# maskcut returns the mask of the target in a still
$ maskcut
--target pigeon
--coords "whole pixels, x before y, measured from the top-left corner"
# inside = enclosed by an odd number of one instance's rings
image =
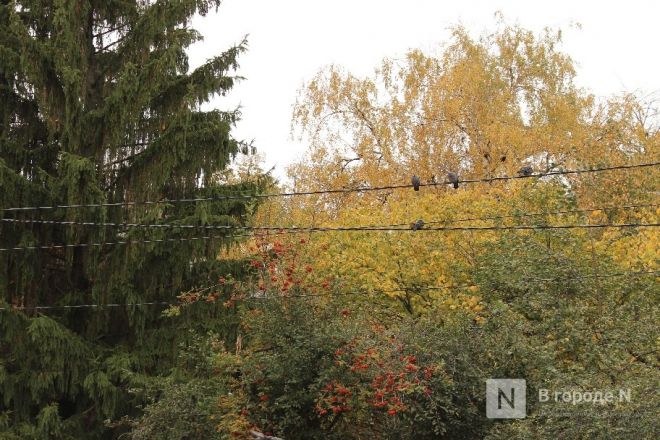
[[[411,179],[411,183],[415,191],[419,191],[420,185],[421,182],[419,177],[415,175],[413,175]]]
[[[411,225],[411,229],[414,231],[418,231],[417,230],[423,229],[423,228],[425,224],[423,220],[422,219],[418,219],[416,222]]]
[[[527,177],[527,176],[531,176],[533,173],[533,168],[530,166],[525,166],[518,170],[518,176]]]
[[[459,177],[457,173],[449,172],[447,175],[448,181],[453,184],[453,188],[457,189],[459,186]]]

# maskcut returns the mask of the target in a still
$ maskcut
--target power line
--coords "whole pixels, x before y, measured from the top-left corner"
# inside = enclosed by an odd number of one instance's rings
[[[660,206],[657,202],[652,204],[638,204],[606,207],[565,210],[552,211],[548,212],[542,212],[526,213],[501,215],[473,218],[463,218],[446,222],[442,221],[429,221],[428,224],[445,223],[454,223],[470,221],[495,220],[511,218],[530,217],[534,217],[548,215],[559,215],[591,212],[617,210],[625,210]]]
[[[96,304],[63,305],[59,306],[27,306],[5,307],[0,307],[0,310],[31,310],[54,309],[100,308],[108,307],[112,308],[125,306],[130,307],[148,305],[184,305],[206,301],[199,300],[190,303],[159,301],[139,303],[118,303]],[[320,297],[341,296],[364,294],[364,291],[352,291],[348,292],[327,294],[311,294],[291,295],[274,297],[262,296],[256,296],[245,298],[229,298],[229,300],[239,301],[258,300],[271,300],[293,298]],[[460,288],[474,286],[470,285],[442,286],[422,287],[405,289],[393,289],[381,291],[380,293],[394,293],[415,290],[434,290]]]
[[[84,243],[72,244],[50,245],[26,246],[7,248],[0,248],[0,252],[13,251],[35,250],[50,249],[76,248],[81,247],[98,247],[118,245],[141,244],[172,242],[195,241],[204,241],[209,240],[247,236],[251,236],[251,234],[242,234],[238,235],[214,236],[187,237],[139,240],[128,240],[112,242]]]
[[[264,230],[268,231],[291,230],[306,230],[313,227],[268,226],[245,226],[223,225],[207,225],[173,224],[170,223],[160,224],[125,223],[103,222],[65,221],[34,219],[15,219],[3,218],[0,222],[11,223],[62,225],[103,227],[134,228],[175,229],[229,230]],[[660,206],[660,204],[636,204],[630,205],[605,207],[581,209],[502,215],[482,217],[465,218],[452,220],[436,220],[424,222],[427,224],[449,224],[470,221],[492,220],[509,218],[532,217],[547,215],[559,215],[575,213],[615,210],[619,209],[624,210]],[[357,226],[357,228],[386,228],[393,227],[408,226],[408,223],[396,223],[398,224]]]
[[[392,185],[369,187],[349,188],[296,192],[291,192],[255,194],[222,195],[210,197],[175,199],[166,199],[155,201],[135,201],[107,203],[60,205],[1,208],[0,212],[8,212],[82,208],[123,207],[143,205],[152,205],[174,203],[191,203],[211,201],[232,200],[266,199],[270,198],[347,193],[355,192],[359,193],[407,188],[411,185]],[[480,183],[518,179],[535,178],[550,176],[578,174],[659,166],[660,162],[653,162],[631,165],[620,165],[607,167],[589,168],[576,170],[556,171],[526,175],[493,177],[485,178],[459,180],[458,184]],[[446,185],[453,185],[455,182],[444,181],[435,183],[431,182],[419,184],[424,187]]]
[[[478,221],[495,220],[511,218],[518,218],[533,217],[549,215],[559,215],[590,212],[617,210],[619,209],[624,210],[641,208],[654,207],[660,206],[660,204],[655,203],[651,204],[638,204],[604,207],[553,211],[526,213],[477,217],[463,218],[447,220],[436,220],[426,221],[425,224],[451,224],[472,221]],[[408,226],[410,223],[399,223],[395,224],[387,225],[392,227],[403,226]],[[370,226],[376,227],[379,225],[371,225]]]
[[[117,303],[95,304],[62,305],[56,306],[22,306],[0,307],[0,310],[26,310],[69,309],[92,308],[112,308],[128,306],[160,305],[176,305],[181,303],[177,303],[165,301],[150,301],[152,302],[132,303]],[[193,293],[198,294],[218,287],[221,284],[215,284],[201,289],[184,292],[182,294]]]
[[[199,300],[190,303],[180,302],[159,301],[139,303],[123,303],[91,304],[66,305],[56,306],[27,306],[5,307],[0,307],[0,310],[31,310],[54,309],[100,308],[108,307],[113,308],[125,306],[130,307],[148,305],[168,305],[166,306],[184,305],[208,301]],[[227,300],[240,301],[255,301],[272,300],[292,298],[323,297],[346,296],[365,294],[365,291],[351,291],[346,292],[327,294],[308,294],[279,296],[275,297],[271,296],[255,296],[244,298],[230,298]],[[461,288],[475,286],[472,284],[465,285],[445,286],[434,286],[403,289],[392,289],[380,291],[380,293],[393,293],[417,290],[437,290]]]
[[[425,227],[415,231],[409,228],[393,227],[293,227],[286,229],[279,229],[278,233],[325,232],[354,231],[369,232],[398,232],[439,231],[447,232],[464,231],[492,231],[515,230],[535,230],[588,229],[621,228],[635,228],[658,227],[660,223],[624,223],[620,224],[582,224],[560,225],[529,225],[507,226],[476,226],[454,227]],[[243,237],[249,237],[253,234],[227,234],[229,235],[172,238],[137,240],[128,240],[112,242],[85,243],[52,245],[23,246],[6,248],[0,248],[0,252],[51,249],[90,247],[101,247],[106,246],[151,243],[197,241]]]
[[[157,301],[158,302],[130,303],[118,303],[96,304],[63,305],[61,306],[27,306],[5,307],[0,308],[0,310],[37,310],[60,309],[69,309],[92,308],[105,308],[128,307],[137,306],[160,305],[177,305],[177,303]]]
[[[607,274],[600,274],[584,275],[572,277],[564,279],[560,279],[559,281],[566,280],[577,280],[581,279],[606,278],[633,275],[633,276],[640,275],[648,275],[660,273],[660,271],[645,271],[623,272]],[[549,282],[558,281],[557,279],[547,278],[540,278],[532,277],[531,280]]]
[[[118,303],[96,304],[63,305],[49,306],[22,306],[0,307],[0,311],[17,310],[40,310],[93,308],[95,309],[159,305],[170,306],[183,305],[209,302],[204,300],[200,300],[188,303],[165,301],[157,301],[137,303]],[[369,292],[364,290],[335,293],[303,294],[296,295],[276,296],[253,296],[245,298],[230,298],[227,300],[243,301],[284,300],[294,298],[329,297],[360,295],[369,295]],[[573,277],[556,279],[548,278],[528,278],[528,280],[545,282],[562,281],[571,281],[592,278],[607,278],[625,276],[637,276],[652,275],[660,272],[660,271],[644,271],[622,272],[607,274],[598,274],[577,276]],[[375,291],[373,293],[385,294],[392,293],[456,289],[474,287],[479,287],[479,284],[471,283],[470,284],[431,286],[417,286],[405,288],[390,289]],[[200,290],[185,292],[186,293],[198,293],[209,290],[219,286],[219,283]]]

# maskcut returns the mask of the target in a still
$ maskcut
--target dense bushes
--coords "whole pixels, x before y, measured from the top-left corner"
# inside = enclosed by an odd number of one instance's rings
[[[438,304],[421,315],[411,315],[396,301],[383,302],[372,296],[296,297],[264,299],[246,302],[243,311],[244,350],[238,354],[225,352],[218,355],[225,366],[220,374],[230,394],[221,397],[219,431],[228,438],[242,435],[253,428],[288,439],[325,438],[443,438],[452,439],[553,437],[567,435],[571,438],[604,437],[629,425],[624,415],[632,412],[639,419],[635,427],[638,438],[647,438],[654,429],[652,413],[652,385],[659,377],[655,364],[652,322],[642,317],[657,315],[656,282],[651,276],[594,277],[599,273],[616,274],[616,269],[603,255],[588,264],[580,263],[582,256],[574,250],[585,241],[574,236],[554,234],[546,237],[508,236],[494,242],[472,271],[484,309],[477,312]],[[485,379],[505,377],[527,379],[528,418],[518,421],[496,421],[485,418]],[[538,388],[554,390],[593,390],[632,389],[632,400],[621,405],[573,405],[561,402],[539,403]],[[465,296],[473,295],[474,289],[465,288]]]

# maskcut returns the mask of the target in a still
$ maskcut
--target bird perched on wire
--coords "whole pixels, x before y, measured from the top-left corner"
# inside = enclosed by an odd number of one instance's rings
[[[415,175],[413,175],[411,179],[411,183],[415,191],[419,191],[420,186],[421,182],[419,177]]]
[[[459,186],[459,178],[458,174],[453,172],[449,172],[447,175],[447,180],[448,178],[449,183],[453,184],[453,188],[457,189]]]
[[[423,220],[422,219],[418,219],[415,223],[411,224],[411,228],[413,231],[417,231],[418,230],[423,229],[423,228],[425,224]]]
[[[525,166],[519,169],[517,173],[517,175],[523,177],[527,177],[532,175],[534,171],[532,167],[530,166]]]

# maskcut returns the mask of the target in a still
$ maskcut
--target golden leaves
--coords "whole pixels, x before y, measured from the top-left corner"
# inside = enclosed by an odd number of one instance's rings
[[[298,191],[408,183],[414,173],[425,183],[443,180],[449,170],[465,178],[515,175],[522,165],[533,165],[535,172],[657,160],[660,143],[659,131],[645,125],[649,110],[631,95],[599,101],[574,85],[574,61],[558,50],[560,34],[547,30],[538,35],[516,26],[504,26],[494,34],[475,40],[463,29],[455,28],[452,42],[437,59],[414,49],[402,60],[385,59],[372,77],[358,78],[333,66],[319,73],[298,97],[292,125],[309,144],[308,154],[288,170]],[[293,225],[336,226],[395,224],[408,225],[420,218],[428,225],[476,225],[554,223],[601,223],[630,218],[631,213],[603,211],[573,216],[495,219],[478,221],[466,219],[558,209],[616,205],[652,199],[659,180],[655,169],[582,176],[572,175],[541,181],[534,179],[462,186],[456,191],[444,185],[414,191],[326,195],[286,201],[276,210]],[[308,247],[317,273],[338,278],[349,287],[371,291],[405,289],[405,294],[392,294],[420,307],[460,297],[463,293],[451,290],[425,291],[420,287],[465,284],[464,275],[499,233],[444,232],[434,233],[422,230],[411,232],[346,232],[314,235]],[[646,231],[632,234],[615,230],[570,232],[590,239],[594,250],[608,254],[625,267],[648,267],[657,261],[657,234]],[[482,306],[470,297],[448,306],[482,312]],[[657,213],[647,209],[642,215],[657,220]],[[477,295],[477,286],[466,291]]]

